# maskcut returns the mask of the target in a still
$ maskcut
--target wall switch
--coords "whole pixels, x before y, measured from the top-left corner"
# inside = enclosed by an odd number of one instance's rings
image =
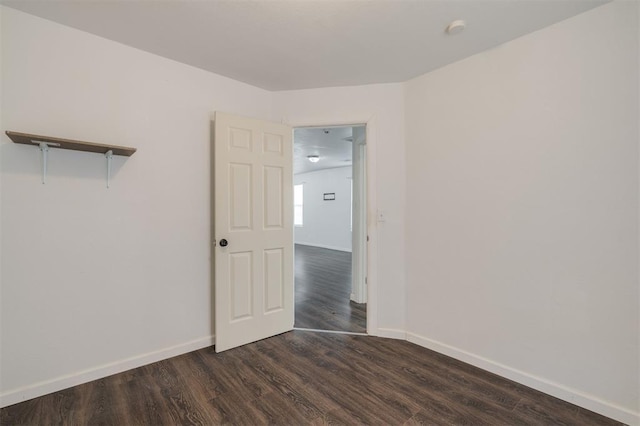
[[[385,222],[386,220],[386,218],[384,213],[382,210],[378,209],[377,212],[377,221],[380,222]]]

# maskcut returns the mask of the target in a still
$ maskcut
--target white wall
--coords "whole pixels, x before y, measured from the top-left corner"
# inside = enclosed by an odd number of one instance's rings
[[[3,98],[3,80],[2,76],[3,64],[3,53],[2,55],[3,46],[2,33],[3,21],[2,17],[4,8],[0,7],[0,132],[4,129],[3,124],[3,112],[1,106],[1,101]],[[0,310],[3,304],[3,299],[2,292],[3,294],[2,275],[2,247],[1,240],[3,239],[2,222],[2,192],[2,174],[0,171]],[[1,312],[0,313],[0,384],[2,380],[2,341],[3,319]],[[0,138],[0,166],[2,163],[2,141]],[[2,405],[0,400],[0,408]]]
[[[2,157],[1,364],[0,390],[3,405],[117,371],[211,344],[213,324],[210,260],[210,114],[217,110],[270,119],[272,93],[6,8],[2,8],[2,89],[1,110],[4,129],[137,147],[138,151],[131,158],[115,157],[111,189],[105,189],[106,164],[103,155],[51,149],[48,184],[41,185],[39,149],[11,143],[3,133],[0,151]]]
[[[639,413],[638,174],[638,31],[636,2],[614,2],[410,81],[405,86],[407,182],[406,232],[407,271],[407,325],[409,339],[627,422],[640,423]]]
[[[370,242],[369,263],[370,267],[368,279],[369,286],[368,329],[371,334],[404,338],[405,311],[404,208],[405,165],[404,152],[404,118],[403,87],[400,83],[362,86],[274,92],[274,117],[294,126],[367,123],[367,163],[369,174],[368,198],[370,205],[377,207],[385,217],[385,222],[377,222],[375,210],[370,212],[368,219]]]
[[[295,243],[351,252],[352,243],[351,236],[351,186],[352,170],[350,166],[298,174],[294,176],[294,185],[303,184],[304,193],[303,216],[303,227],[295,227]],[[323,193],[335,193],[335,200],[327,201],[323,199]]]

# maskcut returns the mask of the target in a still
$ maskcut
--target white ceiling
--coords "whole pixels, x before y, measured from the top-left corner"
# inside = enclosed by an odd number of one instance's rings
[[[324,169],[349,166],[352,166],[352,144],[351,139],[353,132],[353,127],[331,127],[315,128],[298,128],[294,129],[294,174],[302,173]],[[310,155],[318,155],[321,159],[316,163],[312,163],[306,158]]]
[[[1,4],[38,16],[269,90],[283,90],[378,83],[401,82],[529,33],[607,2],[608,0],[274,0],[220,0],[198,1],[174,0],[0,0]],[[468,26],[463,33],[451,36],[445,35],[444,28],[454,19],[464,19]]]

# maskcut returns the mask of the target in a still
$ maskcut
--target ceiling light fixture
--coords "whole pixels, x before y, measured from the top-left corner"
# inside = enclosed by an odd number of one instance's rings
[[[308,157],[307,155],[308,160],[313,163],[317,163],[320,159],[318,155],[309,155]]]
[[[445,32],[450,35],[453,35],[461,33],[465,28],[466,24],[464,20],[456,20],[452,22],[446,27]]]

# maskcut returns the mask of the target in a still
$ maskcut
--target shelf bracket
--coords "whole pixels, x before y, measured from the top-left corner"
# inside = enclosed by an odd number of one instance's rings
[[[48,144],[44,142],[40,142],[39,145],[40,150],[42,155],[42,184],[46,184],[47,166],[48,154],[49,148]]]
[[[48,163],[48,151],[51,146],[55,147],[59,147],[61,144],[52,142],[47,142],[32,140],[31,143],[38,144],[41,152],[42,160],[42,184],[46,184],[47,169]]]
[[[113,151],[112,150],[108,150],[105,154],[105,155],[107,162],[107,183],[106,187],[108,188],[110,187],[111,169],[113,155]]]

